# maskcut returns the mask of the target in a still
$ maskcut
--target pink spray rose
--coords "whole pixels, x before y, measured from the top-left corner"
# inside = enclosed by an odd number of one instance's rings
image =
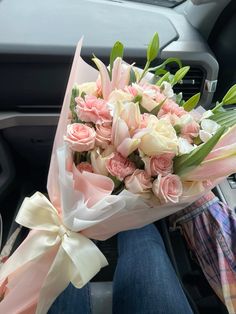
[[[175,114],[176,116],[180,117],[185,114],[187,114],[187,112],[185,110],[172,100],[170,99],[166,99],[166,100],[162,106],[161,107],[160,111],[158,112],[158,116],[159,118],[169,113],[171,114]]]
[[[193,138],[197,137],[199,133],[200,128],[199,124],[195,121],[192,121],[192,122],[185,125],[181,128],[181,137],[182,137],[186,139],[191,143],[192,143]]]
[[[96,145],[102,148],[102,149],[106,149],[111,142],[112,132],[112,126],[109,124],[97,124],[96,127]]]
[[[152,158],[146,157],[144,158],[145,168],[148,174],[152,176],[156,176],[160,174],[160,175],[165,176],[172,172],[173,164],[173,159],[175,155],[176,154],[169,153],[165,153],[163,154],[157,155],[150,157]]]
[[[68,135],[64,136],[64,140],[68,143],[70,148],[74,151],[81,152],[88,151],[94,148],[95,143],[95,139],[96,133],[94,129],[87,126],[83,124],[77,123],[72,123],[74,124],[69,124],[67,127],[67,134]]]
[[[152,185],[151,181],[151,177],[148,175],[146,171],[138,169],[136,169],[132,175],[126,177],[125,180],[125,185],[126,189],[132,193],[136,194],[143,193],[150,189],[151,189]]]
[[[160,174],[157,178],[153,183],[153,184],[152,188],[153,192],[162,203],[167,203],[168,201],[173,203],[177,203],[179,201],[179,197],[182,195],[183,189],[182,184],[180,178],[176,175],[169,174],[163,178]]]
[[[128,86],[126,86],[124,90],[129,93],[134,97],[136,97],[138,95],[138,91],[134,86],[130,85]]]
[[[104,100],[91,95],[86,95],[84,99],[78,96],[75,100],[77,104],[76,110],[78,115],[79,119],[85,122],[92,122],[96,124],[99,124],[112,121],[112,117],[111,117],[109,108],[108,108],[107,104]]]
[[[91,164],[87,162],[82,162],[77,165],[77,169],[81,172],[85,171],[93,173],[93,169]]]
[[[120,180],[121,181],[126,177],[134,172],[136,168],[134,163],[125,158],[119,153],[118,154],[117,152],[113,154],[112,158],[108,159],[106,163],[106,167],[109,172],[112,176],[114,176]]]
[[[145,113],[143,114],[141,114],[141,121],[140,126],[141,130],[143,128],[147,128],[150,116],[151,116],[151,114]]]

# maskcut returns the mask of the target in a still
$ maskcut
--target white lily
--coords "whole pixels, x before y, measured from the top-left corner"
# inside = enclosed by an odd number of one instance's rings
[[[201,130],[199,132],[199,136],[202,141],[203,142],[205,143],[206,142],[213,136],[218,129],[221,126],[214,121],[209,119],[203,119],[201,122]]]

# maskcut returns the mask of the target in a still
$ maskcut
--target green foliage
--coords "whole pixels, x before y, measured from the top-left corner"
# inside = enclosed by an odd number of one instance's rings
[[[187,111],[189,112],[194,109],[197,105],[200,99],[201,94],[199,93],[198,93],[194,95],[184,103],[183,108]]]
[[[159,50],[159,37],[157,32],[155,32],[152,39],[149,44],[147,50],[147,60],[149,63],[149,64],[157,57]]]
[[[118,57],[123,58],[124,48],[123,44],[119,41],[117,41],[114,45],[111,51],[110,56],[110,76],[111,78],[113,66],[114,62]]]
[[[77,105],[75,101],[75,98],[79,96],[79,89],[77,85],[75,85],[72,90],[71,94],[70,105],[70,109],[72,116],[72,123],[76,123],[78,122],[78,118],[75,110],[76,105]]]
[[[175,74],[171,82],[172,86],[173,86],[182,80],[189,70],[190,68],[189,66],[185,66],[185,67],[180,68]]]
[[[222,101],[222,102],[224,105],[228,105],[235,104],[236,102],[236,84],[234,84],[228,91],[224,97]]]
[[[161,86],[161,85],[164,81],[169,82],[170,82],[170,74],[171,76],[170,72],[168,72],[162,76],[156,83],[157,86]]]
[[[208,118],[214,121],[219,124],[219,125],[224,126],[227,128],[231,127],[236,124],[236,110],[227,110],[229,111],[218,112]]]
[[[212,150],[219,140],[225,131],[225,127],[220,127],[217,131],[206,143],[202,144],[188,154],[185,154],[174,159],[174,173],[175,173],[181,176],[185,174],[200,164]]]

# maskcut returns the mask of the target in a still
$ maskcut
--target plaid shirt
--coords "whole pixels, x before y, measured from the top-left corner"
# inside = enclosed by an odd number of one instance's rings
[[[171,217],[172,223],[180,226],[190,249],[194,252],[207,280],[215,292],[226,306],[230,314],[236,314],[236,214],[225,204],[220,202],[218,198],[211,192],[190,206]]]

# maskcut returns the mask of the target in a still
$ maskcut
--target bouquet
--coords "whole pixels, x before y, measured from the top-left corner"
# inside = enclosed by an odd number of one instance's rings
[[[236,103],[236,84],[231,88],[220,103],[217,103],[214,109],[206,111],[199,107],[195,110],[200,98],[199,93],[184,102],[182,94],[175,95],[172,86],[181,81],[190,68],[187,66],[183,67],[179,59],[171,58],[156,67],[150,67],[158,55],[159,41],[156,32],[147,48],[147,61],[143,71],[123,61],[123,45],[117,41],[111,51],[109,68],[105,66],[102,61],[94,56],[93,60],[99,72],[84,62],[80,56],[81,40],[77,47],[61,113],[54,144],[48,178],[48,192],[50,201],[42,194],[38,192],[29,198],[25,198],[16,219],[19,224],[32,229],[27,238],[7,261],[0,268],[1,295],[0,312],[5,313],[46,313],[57,296],[71,283],[78,288],[82,287],[103,267],[107,265],[106,259],[91,239],[104,240],[123,230],[141,227],[185,208],[215,186],[221,180],[236,171],[236,111],[223,109],[223,105]],[[172,75],[166,67],[174,61],[180,69]]]

